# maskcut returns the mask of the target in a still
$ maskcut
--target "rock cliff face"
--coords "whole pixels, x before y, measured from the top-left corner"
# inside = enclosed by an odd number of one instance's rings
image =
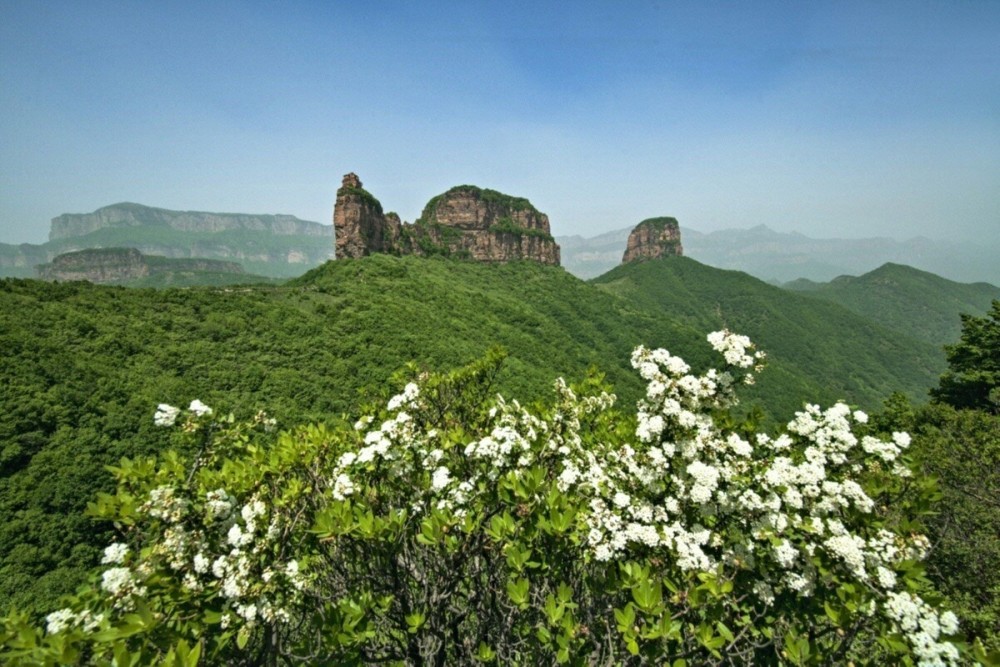
[[[186,271],[243,274],[243,268],[239,263],[207,259],[170,259],[162,257],[149,257],[132,248],[104,248],[82,250],[56,256],[50,264],[39,265],[37,269],[39,277],[44,280],[56,280],[63,281],[84,280],[99,284],[122,284],[158,273],[173,271]]]
[[[628,263],[635,260],[656,258],[664,256],[678,256],[683,255],[683,249],[681,244],[679,223],[675,218],[669,217],[648,218],[641,222],[633,229],[628,238],[626,248],[623,256],[622,263]]]
[[[354,173],[345,176],[337,197],[334,213],[337,258],[359,257],[374,253],[429,255],[446,255],[488,262],[503,262],[517,260],[531,260],[553,265],[560,265],[559,248],[551,235],[548,217],[539,211],[526,199],[468,185],[459,186],[431,199],[418,220],[412,224],[404,223],[394,214],[383,214],[381,204],[364,189]]]
[[[329,231],[318,223],[301,220],[291,215],[262,215],[215,213],[191,211],[175,211],[128,203],[122,203],[104,207],[88,214],[64,214],[52,219],[49,237],[50,241],[81,236],[102,229],[111,228],[149,226],[164,226],[178,231],[214,233],[235,230],[247,230],[267,232],[273,235],[325,236]]]
[[[363,188],[360,180],[356,174],[350,173],[343,177],[342,186],[338,189],[333,218],[335,234],[336,257],[360,257],[373,253],[392,252],[398,242],[401,226],[399,219],[395,214],[384,215],[380,202]]]

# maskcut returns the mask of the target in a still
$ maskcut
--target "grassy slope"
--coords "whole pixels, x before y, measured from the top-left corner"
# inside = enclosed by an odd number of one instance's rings
[[[921,382],[931,383],[924,347],[886,339],[884,331],[834,305],[817,302],[767,286],[745,275],[711,269],[689,260],[640,264],[613,271],[593,286],[559,269],[530,263],[495,265],[407,257],[376,256],[328,263],[281,287],[155,290],[10,280],[0,282],[0,496],[0,612],[9,602],[50,610],[58,594],[74,587],[110,538],[79,514],[94,493],[110,484],[102,466],[124,456],[152,453],[169,445],[167,433],[152,426],[152,414],[159,401],[181,406],[198,397],[220,411],[249,415],[265,407],[285,425],[348,413],[364,387],[385,388],[392,374],[410,360],[440,370],[470,361],[497,343],[509,348],[510,356],[498,390],[526,401],[546,395],[556,375],[578,380],[592,364],[605,372],[626,406],[637,398],[642,388],[628,365],[628,354],[636,343],[667,347],[700,367],[713,358],[703,334],[723,323],[756,337],[775,361],[757,391],[782,418],[802,400],[822,401],[842,397],[869,407],[893,388],[917,393]]]
[[[982,315],[989,311],[992,299],[1000,299],[1000,288],[987,283],[958,283],[927,272],[903,265],[888,263],[859,277],[843,276],[828,283],[791,284],[784,287],[805,292],[813,296],[839,304],[854,312],[913,337],[939,346],[957,341],[961,330],[960,313]]]
[[[739,272],[716,269],[681,256],[621,266],[591,281],[599,288],[635,303],[637,308],[664,313],[698,329],[709,330],[724,326],[749,336],[771,355],[772,367],[761,379],[760,392],[773,400],[815,396],[824,403],[841,398],[869,407],[896,389],[922,400],[944,367],[943,353],[933,345],[907,337],[859,316],[838,305],[791,293]],[[810,394],[810,385],[823,388],[820,394]]]

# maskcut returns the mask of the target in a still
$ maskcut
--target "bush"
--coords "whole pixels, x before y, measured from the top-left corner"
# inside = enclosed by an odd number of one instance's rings
[[[621,413],[596,377],[575,388],[557,380],[553,401],[530,408],[492,395],[501,353],[449,374],[413,376],[401,392],[351,425],[306,427],[278,434],[263,413],[250,423],[218,420],[198,401],[185,412],[161,405],[155,420],[164,425],[180,420],[179,436],[196,455],[189,462],[170,452],[158,460],[125,460],[115,470],[117,493],[100,497],[90,511],[116,524],[122,536],[105,550],[103,571],[95,574],[91,586],[47,617],[44,631],[16,613],[0,624],[0,658],[12,664],[79,662],[210,664],[346,663],[467,664],[472,662],[607,664],[819,664],[872,661],[956,665],[966,648],[950,640],[959,630],[954,614],[935,610],[919,566],[927,545],[916,521],[933,486],[912,476],[902,457],[909,439],[903,432],[883,441],[866,434],[866,416],[840,403],[826,411],[807,405],[780,435],[768,436],[731,412],[739,387],[752,383],[763,357],[745,337],[719,331],[708,338],[725,359],[725,368],[694,377],[685,362],[663,350],[636,349],[631,360],[648,387],[635,415]]]

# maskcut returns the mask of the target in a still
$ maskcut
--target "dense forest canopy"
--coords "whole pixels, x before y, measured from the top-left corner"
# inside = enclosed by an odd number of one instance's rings
[[[195,443],[155,426],[151,410],[160,403],[182,406],[197,398],[240,421],[267,410],[283,428],[316,421],[335,429],[360,408],[385,397],[401,370],[416,361],[410,372],[443,371],[482,357],[499,344],[507,355],[489,387],[530,405],[550,395],[553,378],[583,379],[596,368],[618,396],[618,406],[632,406],[646,391],[628,365],[635,344],[659,345],[685,357],[696,373],[708,369],[712,354],[703,332],[723,326],[749,334],[770,353],[770,368],[747,390],[735,419],[775,427],[806,402],[830,405],[839,400],[872,411],[894,390],[902,391],[883,425],[894,419],[917,434],[920,465],[960,490],[964,474],[935,467],[947,447],[996,433],[995,422],[942,417],[946,396],[936,408],[899,408],[923,396],[946,365],[942,352],[835,305],[783,291],[741,274],[713,269],[683,257],[624,266],[588,285],[557,268],[525,263],[491,266],[454,261],[376,256],[330,263],[282,286],[150,290],[10,280],[0,281],[0,343],[5,351],[0,388],[0,539],[8,546],[0,563],[0,601],[37,614],[54,610],[60,597],[84,581],[116,534],[111,524],[83,516],[87,503],[115,486],[105,467],[124,457],[144,457],[175,448],[184,456],[195,456]],[[995,352],[995,319],[965,319],[962,343],[949,353],[954,373],[968,370]],[[949,586],[954,576],[932,559],[941,586],[984,638],[995,625],[995,592],[978,599]],[[990,564],[997,545],[986,534],[966,557]],[[984,511],[979,507],[955,519],[959,523]],[[980,357],[960,353],[971,346]]]

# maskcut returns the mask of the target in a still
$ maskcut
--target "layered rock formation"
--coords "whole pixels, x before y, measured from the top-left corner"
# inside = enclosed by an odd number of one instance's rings
[[[104,207],[88,214],[64,214],[52,219],[49,237],[50,241],[80,236],[108,228],[163,226],[179,231],[216,233],[226,231],[244,230],[266,232],[275,235],[324,236],[330,232],[318,223],[301,220],[292,215],[269,215],[214,213],[194,211],[176,211],[129,203],[122,203]]]
[[[341,187],[338,189],[333,218],[335,234],[336,257],[360,257],[373,253],[393,252],[399,240],[401,224],[396,214],[385,215],[379,201],[364,189],[360,180],[354,172],[344,176]]]
[[[76,251],[56,256],[50,264],[39,265],[37,269],[40,279],[65,281],[84,280],[99,284],[122,284],[155,274],[180,271],[243,274],[243,266],[234,262],[206,259],[172,259],[161,257],[149,257],[132,248],[105,248]]]
[[[666,256],[678,256],[683,255],[683,249],[681,244],[679,223],[675,218],[669,217],[648,218],[640,223],[630,232],[622,260],[622,264],[641,259],[648,259]]]
[[[248,272],[257,275],[281,278],[297,276],[333,257],[331,242],[333,226],[302,220],[290,215],[237,214],[177,211],[126,203],[104,207],[88,214],[65,214],[52,219],[49,241],[43,244],[0,245],[0,276],[35,277],[35,266],[52,262],[58,255],[86,249],[103,248],[133,248],[145,255],[175,258],[203,258],[240,262]]]
[[[360,180],[354,173],[346,175],[338,192],[334,213],[337,258],[360,257],[374,253],[429,255],[445,255],[487,262],[503,262],[517,260],[531,260],[553,265],[560,265],[559,248],[551,234],[547,216],[539,211],[526,199],[468,185],[458,186],[430,200],[417,221],[412,224],[402,222],[394,213],[383,214],[381,204],[363,188]]]

